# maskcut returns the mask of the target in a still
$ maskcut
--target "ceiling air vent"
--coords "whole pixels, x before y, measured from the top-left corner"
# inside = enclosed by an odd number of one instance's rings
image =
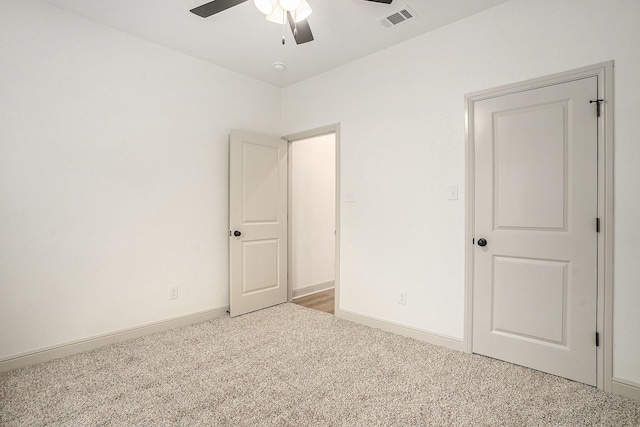
[[[407,6],[400,10],[389,15],[385,17],[378,19],[378,21],[382,26],[386,28],[390,28],[401,23],[418,16]]]

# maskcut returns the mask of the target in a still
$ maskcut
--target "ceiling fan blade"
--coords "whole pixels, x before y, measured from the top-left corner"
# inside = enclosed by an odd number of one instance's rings
[[[366,0],[364,1],[376,2],[380,3],[391,4],[393,0]]]
[[[211,16],[234,6],[238,5],[247,1],[248,0],[215,0],[210,2],[209,2],[190,10],[193,13],[201,17],[205,18]]]
[[[298,45],[309,42],[314,40],[308,21],[305,19],[297,23],[295,21],[292,16],[291,12],[287,12],[288,20],[289,24],[295,40]]]

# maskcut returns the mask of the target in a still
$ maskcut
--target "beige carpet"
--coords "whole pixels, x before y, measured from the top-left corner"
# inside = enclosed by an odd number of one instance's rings
[[[141,338],[0,375],[0,426],[409,426],[543,426],[640,426],[640,402],[605,393],[591,387],[488,358],[453,351],[340,320],[331,315],[289,304],[279,306],[233,319],[227,317]]]

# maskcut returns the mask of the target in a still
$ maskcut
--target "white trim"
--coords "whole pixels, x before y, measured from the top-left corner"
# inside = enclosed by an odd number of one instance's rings
[[[603,191],[599,195],[599,206],[604,203],[604,208],[598,212],[601,216],[601,231],[598,242],[599,248],[598,257],[604,267],[599,273],[599,279],[604,286],[600,286],[598,314],[602,314],[598,326],[601,332],[601,350],[598,356],[603,358],[603,366],[602,375],[598,377],[598,383],[600,388],[604,387],[605,391],[614,392],[612,387],[613,369],[613,305],[614,267],[613,263],[614,209],[614,92],[613,88],[614,62],[610,61],[599,65],[603,68],[603,78],[598,81],[603,90],[599,94],[601,98],[606,100],[603,104],[602,127],[599,131],[603,139],[603,143],[599,148],[599,174],[603,181],[602,187]]]
[[[281,137],[291,143],[300,140],[332,134],[335,134],[335,171],[336,175],[335,184],[335,196],[336,200],[335,207],[335,283],[334,311],[338,311],[340,301],[339,292],[340,264],[340,236],[341,232],[340,221],[340,196],[341,192],[340,175],[340,123],[330,125]],[[288,301],[290,302],[293,297],[293,289],[288,285]],[[290,238],[291,234],[290,223],[289,225],[289,247],[291,247]],[[290,255],[289,253],[288,268],[291,269]],[[291,205],[289,202],[289,217],[291,217]],[[289,198],[290,194],[291,183],[289,183]],[[290,269],[288,277],[292,277]],[[289,166],[289,174],[291,177],[291,170]]]
[[[293,215],[292,203],[293,187],[293,164],[294,158],[293,151],[291,148],[292,141],[287,140],[287,138],[282,138],[288,141],[288,162],[287,169],[288,173],[287,204],[287,275],[288,279],[287,288],[287,301],[291,302],[293,298],[293,279],[294,275],[293,262],[293,227],[292,223]]]
[[[4,372],[87,351],[108,345],[118,343],[147,335],[213,319],[227,315],[228,306],[186,315],[142,325],[67,343],[16,355],[0,360],[0,372]]]
[[[399,323],[382,320],[365,315],[345,310],[335,310],[336,317],[366,326],[375,328],[403,336],[413,338],[421,341],[459,351],[465,351],[464,343],[462,340],[452,337],[427,331]]]
[[[335,287],[335,281],[329,281],[321,283],[292,290],[292,299],[300,298],[301,297],[310,295],[332,289]]]
[[[612,378],[612,387],[611,391],[615,394],[623,396],[640,401],[640,384],[633,382],[616,378]]]
[[[602,114],[598,123],[598,215],[601,220],[601,231],[598,235],[598,281],[597,288],[598,298],[596,330],[600,332],[600,345],[597,349],[596,375],[597,387],[606,391],[612,391],[613,313],[613,184],[613,60],[574,70],[465,95],[466,207],[465,245],[465,295],[464,348],[467,353],[472,353],[473,285],[473,273],[474,251],[471,242],[474,237],[474,188],[474,167],[475,161],[473,127],[474,103],[489,98],[515,93],[589,77],[597,76],[599,98],[604,99]],[[623,386],[616,385],[619,391]]]

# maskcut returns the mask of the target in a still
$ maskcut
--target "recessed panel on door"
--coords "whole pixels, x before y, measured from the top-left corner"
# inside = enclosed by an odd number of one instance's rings
[[[243,242],[243,268],[242,295],[246,295],[279,287],[278,269],[279,243],[277,239],[270,239],[268,240],[263,240]]]
[[[517,338],[566,346],[566,315],[568,262],[495,256],[493,266],[493,277],[492,332],[507,335]]]
[[[566,186],[567,114],[568,102],[564,101],[522,108],[504,110],[494,114],[495,200],[495,228],[537,228],[563,230],[566,225]]]
[[[274,223],[278,221],[279,195],[279,147],[259,145],[251,142],[243,142],[243,185],[242,189],[243,205],[243,224],[258,223]]]

